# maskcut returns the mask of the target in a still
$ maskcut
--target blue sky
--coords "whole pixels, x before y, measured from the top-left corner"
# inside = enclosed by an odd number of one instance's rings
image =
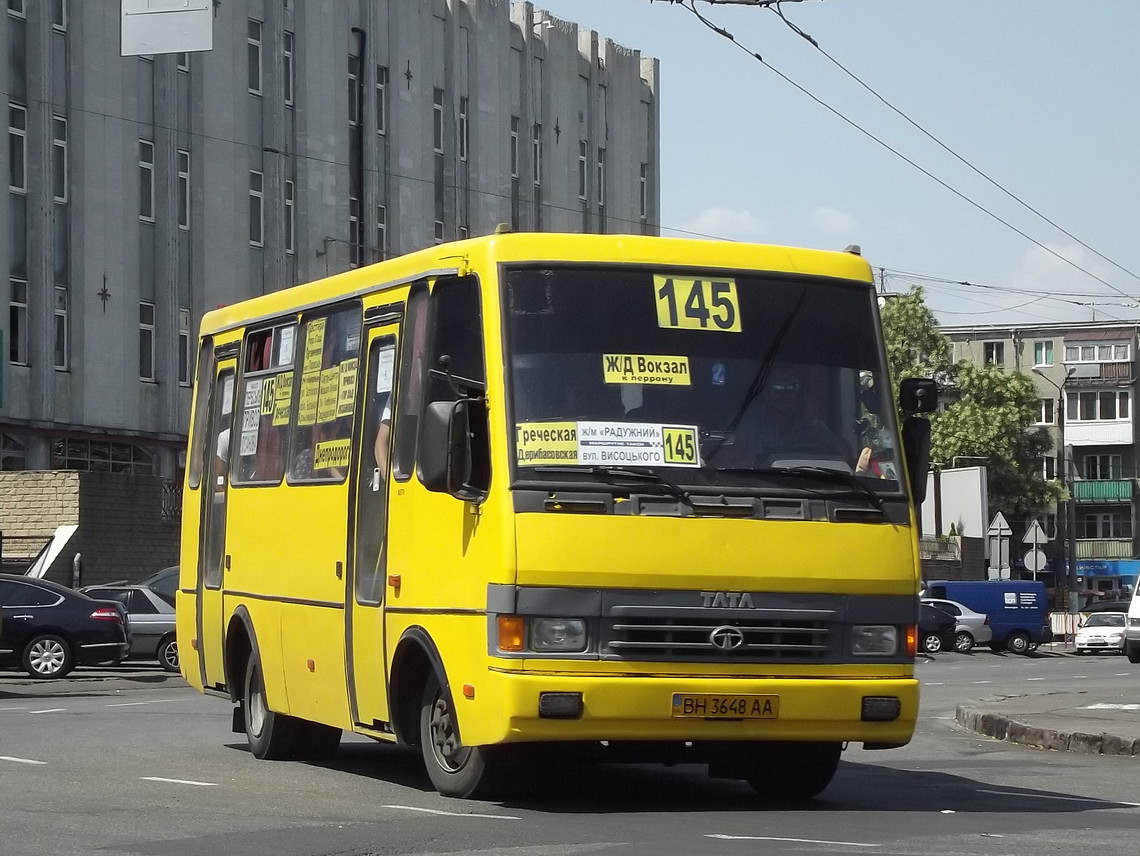
[[[662,225],[742,240],[837,249],[857,242],[872,266],[1034,293],[1023,294],[928,282],[928,301],[946,324],[991,323],[1140,318],[1140,280],[1103,260],[999,191],[895,114],[764,8],[697,6],[783,73],[975,202],[1138,301],[1129,301],[981,212],[872,141],[698,21],[687,9],[657,0],[535,0],[535,6],[662,60]],[[855,75],[980,170],[1104,256],[1140,276],[1140,60],[1134,44],[1140,32],[1140,3],[1135,0],[810,0],[783,3],[784,14]],[[887,288],[901,291],[917,280],[889,272]]]

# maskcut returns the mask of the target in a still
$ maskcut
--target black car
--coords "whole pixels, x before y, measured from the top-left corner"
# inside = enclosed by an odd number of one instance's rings
[[[954,650],[954,646],[957,624],[957,619],[943,610],[923,602],[920,606],[919,635],[919,651],[927,653],[937,653],[943,650]]]
[[[119,661],[127,656],[130,648],[130,635],[126,611],[119,603],[96,600],[54,582],[17,575],[0,574],[0,611],[3,617],[0,627],[0,668],[22,668],[34,677],[57,678],[64,676],[75,666]]]

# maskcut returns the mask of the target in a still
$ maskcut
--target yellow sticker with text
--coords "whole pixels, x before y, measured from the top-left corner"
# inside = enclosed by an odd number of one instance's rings
[[[577,426],[576,422],[545,422],[541,423],[520,423],[516,425],[517,464],[527,466],[562,464],[576,464],[578,460],[578,447]]]
[[[290,417],[292,399],[293,371],[286,371],[276,376],[276,381],[274,389],[273,419],[271,423],[275,426],[287,425]]]
[[[262,395],[260,405],[260,415],[273,415],[275,403],[275,389],[277,381],[277,376],[271,376],[264,379],[262,383]]]
[[[687,427],[673,427],[663,426],[662,430],[664,449],[664,459],[666,464],[685,466],[699,466],[699,449],[696,429]]]
[[[337,414],[337,403],[339,387],[340,369],[339,365],[321,371],[319,375],[319,395],[317,413],[317,423],[325,423],[333,421]]]
[[[342,439],[317,443],[314,450],[313,463],[314,470],[327,469],[335,467],[347,467],[350,459],[351,439]]]
[[[297,425],[302,426],[310,426],[316,423],[320,385],[320,372],[304,372],[302,376],[299,396]]]
[[[319,318],[308,321],[306,337],[303,368],[306,373],[320,371],[322,364],[326,323],[327,319]]]
[[[685,386],[691,385],[689,365],[689,359],[684,356],[663,356],[628,354],[603,354],[604,381],[608,384],[628,383]]]
[[[666,328],[728,332],[741,332],[740,313],[735,280],[730,278],[718,279],[693,279],[659,275],[654,275],[654,293],[659,327]]]
[[[336,413],[337,417],[349,416],[353,414],[357,382],[357,370],[358,362],[357,357],[340,362]]]

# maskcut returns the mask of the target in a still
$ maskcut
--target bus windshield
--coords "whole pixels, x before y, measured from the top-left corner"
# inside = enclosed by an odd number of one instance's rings
[[[796,477],[810,478],[816,490],[821,474],[849,487],[856,476],[861,490],[884,494],[901,492],[901,466],[889,384],[880,349],[871,288],[820,277],[611,267],[507,268],[504,282],[511,411],[515,434],[514,459],[517,479],[564,481],[566,473],[603,476],[614,471],[659,478],[691,487],[769,488]]]

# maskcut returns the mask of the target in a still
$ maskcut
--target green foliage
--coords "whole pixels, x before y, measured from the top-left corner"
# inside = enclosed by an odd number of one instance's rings
[[[952,362],[950,341],[937,329],[937,321],[925,303],[922,289],[916,287],[906,294],[889,299],[881,312],[893,387],[896,391],[900,380],[907,377],[930,377],[939,381],[942,400],[950,403],[942,413],[932,414],[932,461],[949,464],[955,456],[983,457],[987,459],[988,491],[991,508],[1020,519],[1044,508],[1063,495],[1059,483],[1041,480],[1040,457],[1051,449],[1051,438],[1046,430],[1035,425],[1039,395],[1033,379],[1024,373]]]

